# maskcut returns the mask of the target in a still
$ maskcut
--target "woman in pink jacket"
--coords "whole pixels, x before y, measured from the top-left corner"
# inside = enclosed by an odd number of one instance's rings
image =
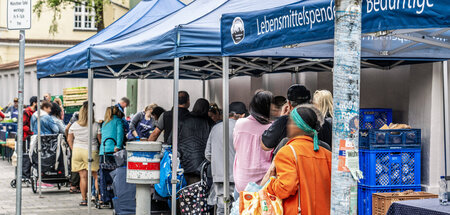
[[[236,152],[234,164],[234,180],[236,189],[238,192],[243,191],[249,182],[254,182],[259,183],[262,179],[269,168],[271,164],[271,159],[272,151],[265,151],[260,147],[261,137],[263,132],[271,126],[270,117],[270,110],[272,97],[272,93],[268,91],[257,91],[250,104],[250,114],[247,118],[239,119],[236,123],[233,134],[234,138],[234,146]]]

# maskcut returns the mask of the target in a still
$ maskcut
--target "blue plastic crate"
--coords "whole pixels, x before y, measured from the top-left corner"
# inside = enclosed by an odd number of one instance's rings
[[[421,176],[421,149],[401,149],[379,150],[369,150],[359,149],[359,159],[360,169],[363,173],[364,177],[360,182],[360,185],[371,186],[388,186],[409,185],[420,186],[421,182],[420,178]]]
[[[360,109],[360,129],[378,129],[382,127],[383,125],[392,123],[392,109]]]
[[[421,129],[406,129],[384,130],[373,129],[371,130],[360,130],[359,143],[359,148],[364,149],[391,149],[414,148],[420,148],[421,144]]]
[[[359,185],[358,188],[358,215],[372,215],[372,194],[376,193],[397,192],[402,192],[407,190],[420,191],[421,191],[421,186],[397,186],[377,187],[363,186]]]
[[[3,126],[6,127],[6,131],[9,132],[17,132],[17,123],[3,123]]]

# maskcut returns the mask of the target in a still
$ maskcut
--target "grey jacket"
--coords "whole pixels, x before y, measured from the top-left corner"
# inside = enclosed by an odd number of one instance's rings
[[[224,171],[224,165],[223,161],[224,157],[223,136],[223,122],[220,122],[213,127],[210,133],[207,143],[205,154],[206,159],[210,161],[211,163],[212,174],[213,178],[213,182],[223,182],[224,176],[223,177]],[[233,119],[229,119],[229,145],[230,143],[229,152],[229,173],[230,171],[229,180],[230,182],[234,182],[233,175],[233,168],[235,155],[235,151],[233,143],[233,132],[236,122],[237,121]]]

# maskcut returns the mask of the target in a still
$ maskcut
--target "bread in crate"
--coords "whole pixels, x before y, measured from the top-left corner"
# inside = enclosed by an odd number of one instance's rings
[[[421,191],[416,192],[411,190],[408,190],[403,192],[389,193],[374,193],[372,196],[372,214],[375,215],[385,215],[389,209],[392,203],[399,201],[413,200],[426,199],[434,198],[438,198],[438,195],[425,192]]]

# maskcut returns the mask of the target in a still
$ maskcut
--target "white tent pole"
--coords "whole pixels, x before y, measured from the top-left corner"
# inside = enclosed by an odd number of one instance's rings
[[[202,98],[206,98],[206,80],[203,79],[202,82]]]
[[[178,143],[178,110],[179,110],[178,106],[179,76],[179,58],[174,58],[174,74],[173,79],[174,83],[173,84],[173,117],[172,140],[172,144],[173,148],[172,155],[172,181],[171,179],[172,187],[172,194],[171,199],[172,197],[171,207],[172,215],[176,215],[176,197],[177,189],[176,191],[177,183],[178,161],[177,157]]]
[[[448,89],[449,91],[448,84],[448,63],[447,61],[443,61],[443,84],[444,108],[444,137],[444,158],[445,176],[447,176],[447,145],[450,141],[450,136],[449,107],[449,100]]]
[[[347,171],[346,164],[341,163],[339,154],[342,150],[347,155],[346,159],[352,159],[354,163],[358,163],[358,137],[359,130],[358,126],[359,118],[361,54],[361,27],[362,1],[346,0],[336,0],[336,11],[334,41],[334,65],[333,82],[334,96],[333,101],[334,105],[333,134],[332,138],[333,142],[331,182],[331,215],[351,214],[352,215],[357,214],[357,180],[352,177],[353,174]],[[348,167],[354,174],[357,179],[360,175],[359,168],[349,165]],[[340,148],[341,141],[345,142],[346,148]]]
[[[88,143],[88,198],[86,199],[88,203],[88,214],[91,214],[91,209],[92,187],[92,161],[93,163],[92,154],[92,148],[93,142],[92,144],[93,136],[92,127],[94,126],[92,125],[93,119],[93,71],[92,69],[88,69],[88,138],[89,136]]]
[[[40,102],[41,92],[40,94],[41,89],[40,84],[41,80],[39,78],[37,81],[37,115],[38,137],[38,170],[39,192],[39,196],[41,199],[42,195],[41,189],[42,183],[42,179],[41,175],[42,170],[41,165],[41,149],[42,151],[41,144],[41,123],[40,119],[41,111],[41,100]]]
[[[223,57],[223,76],[222,74],[223,82],[223,105],[222,103],[223,109],[223,133],[224,155],[224,161],[223,159],[224,165],[224,214],[227,215],[229,214],[229,195],[230,197],[229,190],[229,152],[229,57]]]

